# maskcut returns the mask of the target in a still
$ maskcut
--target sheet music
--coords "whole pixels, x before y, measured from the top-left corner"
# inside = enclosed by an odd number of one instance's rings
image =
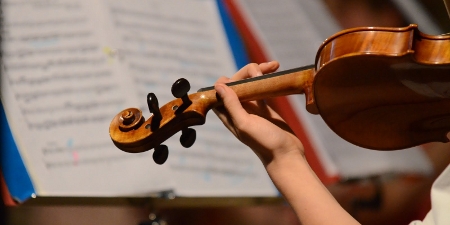
[[[135,97],[122,84],[127,82],[123,78],[122,70],[117,60],[108,52],[110,40],[104,38],[102,29],[96,26],[101,15],[91,11],[99,1],[67,1],[7,1],[3,3],[5,35],[3,41],[5,74],[2,78],[2,99],[14,137],[31,177],[36,190],[41,195],[62,196],[97,196],[138,195],[167,189],[173,186],[167,176],[161,176],[168,173],[168,169],[158,167],[148,162],[151,155],[147,153],[132,155],[117,150],[110,139],[108,132],[109,124],[114,115],[134,102]]]
[[[174,99],[170,91],[173,82],[182,77],[187,79],[191,84],[190,94],[203,87],[210,86],[221,76],[230,76],[235,73],[236,69],[217,10],[217,6],[214,1],[192,1],[188,4],[182,4],[178,1],[109,1],[108,6],[116,35],[122,43],[119,53],[123,58],[134,81],[138,96],[144,97],[140,103],[140,107],[147,111],[145,97],[149,91],[155,93],[161,105]],[[193,128],[197,131],[197,140],[191,148],[185,149],[179,143],[179,133],[165,142],[169,149],[169,158],[165,166],[170,167],[172,177],[175,181],[175,193],[184,196],[203,196],[232,195],[271,196],[276,195],[276,190],[272,185],[260,161],[250,149],[238,141],[223,125],[211,110],[207,117],[205,125]]]
[[[237,2],[249,17],[248,19],[261,39],[262,45],[266,47],[266,51],[270,57],[279,61],[281,65],[280,71],[314,63],[316,52],[324,40],[340,29],[333,20],[322,3],[312,0],[281,0],[277,1],[263,0],[243,0]],[[308,135],[311,139],[328,175],[332,176],[339,175],[344,178],[354,178],[386,173],[415,173],[430,174],[432,170],[431,164],[419,147],[401,151],[384,152],[380,151],[370,151],[353,145],[338,137],[324,122],[318,115],[312,115],[306,111],[304,96],[289,96],[289,101],[294,107],[302,121],[307,127]]]
[[[276,192],[257,157],[246,147],[238,143],[211,112],[207,119],[207,125],[197,128],[197,142],[188,150],[180,146],[177,135],[167,142],[170,152],[168,162],[162,166],[156,165],[151,158],[152,151],[136,154],[122,152],[113,145],[108,133],[109,124],[114,116],[123,109],[130,107],[142,108],[145,118],[150,117],[145,99],[148,92],[155,92],[161,105],[173,99],[170,93],[171,84],[181,76],[191,81],[191,92],[203,87],[212,85],[220,75],[230,76],[236,71],[214,1],[110,1],[68,0],[44,1],[19,1],[11,0],[3,2],[5,34],[3,41],[5,74],[2,78],[2,100],[16,143],[39,194],[53,196],[128,196],[147,195],[154,192],[174,189],[178,195],[274,195]]]

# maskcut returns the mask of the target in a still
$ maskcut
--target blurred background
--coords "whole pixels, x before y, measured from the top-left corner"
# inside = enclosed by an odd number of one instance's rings
[[[9,225],[46,224],[50,225],[95,224],[127,225],[132,224],[147,224],[151,225],[166,224],[170,225],[187,224],[197,225],[210,224],[220,225],[225,224],[258,224],[262,225],[267,224],[293,225],[299,224],[291,208],[281,199],[273,201],[245,201],[234,199],[207,202],[193,199],[189,204],[138,204],[127,202],[110,202],[99,199],[95,202],[84,201],[80,202],[60,202],[43,204],[2,207],[1,214],[4,224]],[[407,224],[411,220],[423,218],[430,206],[429,199],[429,190],[433,181],[439,173],[450,161],[450,144],[431,143],[424,146],[425,152],[433,164],[435,173],[428,177],[405,176],[386,179],[367,179],[337,183],[329,186],[330,190],[344,207],[363,224]],[[419,7],[422,11],[426,23],[430,23],[430,27],[419,27],[419,29],[428,31],[435,35],[450,32],[450,19],[447,13],[442,0],[419,0],[410,5],[409,1],[393,0],[321,0],[324,6],[340,29],[369,26],[402,27],[414,22],[413,16],[419,13],[415,11],[413,7]],[[297,0],[302,3],[309,0]]]

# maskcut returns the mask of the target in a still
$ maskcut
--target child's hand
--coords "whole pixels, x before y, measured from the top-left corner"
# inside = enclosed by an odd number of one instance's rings
[[[303,148],[302,144],[285,122],[279,115],[262,100],[241,103],[233,90],[228,87],[225,83],[253,77],[260,76],[264,73],[270,73],[276,71],[280,65],[276,60],[271,62],[259,64],[252,63],[247,65],[240,70],[230,79],[225,77],[219,78],[215,85],[215,89],[223,101],[224,106],[214,109],[214,111],[230,131],[242,142],[251,148],[259,157],[266,166],[277,157],[288,156],[294,154],[303,156]]]

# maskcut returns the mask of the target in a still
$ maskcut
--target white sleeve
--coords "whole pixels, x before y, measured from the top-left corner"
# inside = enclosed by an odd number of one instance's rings
[[[423,221],[414,221],[409,224],[412,225],[450,225],[450,164],[447,167],[436,180],[433,184],[431,192],[431,203],[432,207],[430,211],[426,216]]]

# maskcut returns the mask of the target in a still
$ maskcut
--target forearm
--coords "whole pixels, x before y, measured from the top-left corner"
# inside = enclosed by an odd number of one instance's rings
[[[291,154],[293,155],[276,158],[266,166],[269,175],[276,186],[286,199],[296,213],[302,225],[337,224],[343,224],[347,225],[359,223],[353,218],[342,208],[317,177],[301,154]]]
[[[330,224],[358,224],[337,202],[315,175],[303,156],[303,145],[284,121],[277,113],[262,101],[254,101],[241,103],[236,93],[223,83],[234,80],[240,80],[258,76],[264,73],[275,71],[279,65],[277,61],[259,64],[250,64],[241,69],[230,79],[225,78],[219,79],[214,87],[223,103],[223,108],[217,107],[214,111],[230,131],[242,142],[251,148],[264,164],[274,183],[292,206],[300,221],[303,225]]]

